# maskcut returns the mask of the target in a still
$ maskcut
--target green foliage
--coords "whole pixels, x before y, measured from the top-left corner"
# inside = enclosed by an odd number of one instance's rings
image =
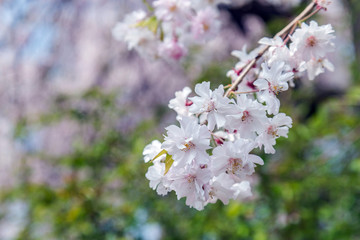
[[[232,202],[225,206],[220,202],[206,207],[204,211],[199,212],[186,206],[183,199],[178,201],[174,193],[161,197],[148,187],[148,181],[144,176],[149,165],[143,162],[142,151],[146,144],[155,138],[161,139],[161,132],[156,128],[161,119],[146,120],[130,132],[120,132],[108,127],[103,119],[107,112],[119,117],[123,115],[125,110],[116,108],[114,96],[102,94],[95,90],[86,94],[84,98],[95,103],[99,108],[80,110],[66,107],[71,99],[60,99],[54,115],[38,119],[41,124],[50,124],[64,118],[70,118],[78,122],[92,125],[97,130],[90,143],[78,142],[74,143],[74,151],[67,156],[50,160],[55,166],[67,168],[69,172],[60,187],[41,184],[29,184],[25,168],[23,184],[17,189],[2,193],[2,202],[9,202],[19,198],[27,202],[29,206],[25,227],[18,239],[82,239],[86,240],[141,239],[142,227],[147,223],[158,223],[163,229],[163,239],[252,239],[256,240],[277,239],[292,239],[296,240],[309,239],[344,240],[360,238],[360,135],[359,86],[354,86],[347,95],[319,102],[315,113],[305,118],[309,111],[309,105],[317,94],[307,88],[301,88],[283,95],[283,111],[292,116],[294,123],[287,139],[278,139],[276,155],[262,155],[266,165],[257,167],[257,174],[253,180],[254,198],[243,202]],[[27,133],[27,123],[24,119],[18,126],[17,136],[21,138]],[[201,79],[219,74],[215,68],[211,68]],[[40,226],[44,226],[48,230],[39,235],[36,230]],[[139,217],[140,213],[145,213],[145,217]]]

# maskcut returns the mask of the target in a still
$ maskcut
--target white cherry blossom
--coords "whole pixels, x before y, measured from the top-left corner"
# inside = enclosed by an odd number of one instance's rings
[[[234,191],[234,196],[232,197],[236,200],[242,200],[251,197],[252,195],[250,184],[248,181],[242,181],[239,183],[237,183],[233,185],[231,189]]]
[[[117,23],[112,31],[113,37],[117,40],[126,42],[129,50],[136,49],[143,57],[153,58],[157,55],[158,41],[156,37],[153,32],[152,32],[147,28],[138,26],[140,22],[144,21],[146,17],[146,13],[142,10],[138,10],[131,13],[125,16],[124,21]]]
[[[262,70],[259,77],[254,83],[254,85],[258,87],[261,90],[268,90],[274,94],[278,94],[279,92],[288,90],[288,82],[292,80],[294,75],[293,72],[289,72],[289,67],[285,65],[285,62],[274,62],[270,67],[265,63],[261,64]]]
[[[187,54],[187,50],[185,46],[182,43],[175,39],[166,39],[165,41],[159,44],[159,55],[162,56],[163,56],[168,59],[176,60],[176,61],[181,59],[182,58]]]
[[[293,51],[296,56],[299,57],[305,61],[307,61],[313,58],[320,58],[325,57],[326,53],[330,52],[334,50],[334,44],[332,41],[334,38],[332,26],[330,24],[326,25],[320,26],[315,21],[311,21],[309,25],[305,23],[301,23],[301,28],[297,29],[291,37],[292,42],[290,45],[290,50]]]
[[[165,163],[164,163],[160,161],[155,161],[153,165],[149,167],[147,172],[145,175],[148,180],[149,180],[149,185],[153,190],[157,189],[156,190],[159,195],[165,195],[171,190],[169,187],[171,182],[172,181],[168,180],[167,175],[165,175]]]
[[[234,142],[226,142],[222,145],[217,147],[213,149],[213,155],[211,159],[211,169],[215,175],[218,175],[225,172],[225,173],[240,179],[245,176],[250,175],[254,173],[255,164],[263,165],[263,161],[258,155],[249,154],[256,146],[255,142],[244,139],[239,139]]]
[[[262,70],[260,74],[260,78],[255,81],[253,84],[259,88],[257,89],[264,90],[257,94],[259,101],[266,103],[267,111],[270,114],[276,114],[279,112],[280,102],[276,96],[279,92],[284,91],[288,89],[288,82],[292,80],[294,75],[292,71],[291,73],[288,66],[286,66],[284,62],[274,62],[270,68],[268,66],[266,63],[261,64]]]
[[[210,133],[205,125],[198,125],[198,119],[196,118],[183,117],[183,118],[179,120],[180,124],[180,128],[174,125],[172,125],[166,128],[167,132],[167,136],[165,136],[165,140],[162,145],[162,148],[166,150],[174,159],[174,166],[183,166],[187,164],[191,164],[195,158],[198,160],[198,163],[206,162],[208,156],[206,150],[210,148]]]
[[[215,36],[219,30],[221,24],[219,20],[217,19],[218,15],[217,11],[212,8],[205,8],[207,9],[200,10],[197,14],[193,19],[191,23],[191,29],[194,39],[201,42],[207,41]]]
[[[204,189],[204,185],[210,181],[211,177],[211,173],[209,169],[196,166],[189,166],[189,165],[184,168],[178,171],[171,176],[172,184],[171,182],[170,188],[176,192],[178,200],[182,198],[182,197],[186,197],[186,204],[191,207],[193,207],[198,210],[202,210],[207,203],[206,200],[208,198]]]
[[[275,62],[285,62],[293,72],[297,72],[299,68],[299,66],[302,60],[293,56],[293,52],[290,51],[290,50],[281,37],[277,37],[275,38],[264,38],[260,39],[259,43],[261,44],[270,46],[269,50],[268,51],[264,56],[264,57],[270,66],[271,65]]]
[[[306,70],[308,75],[309,80],[314,80],[316,76],[320,75],[320,74],[325,72],[325,68],[326,69],[330,71],[334,71],[334,65],[326,58],[321,58],[317,59],[312,59],[304,64],[304,70]]]
[[[182,1],[174,0],[157,0],[153,2],[153,5],[155,9],[155,15],[156,15],[158,19],[167,21],[172,20],[180,21],[184,19],[185,19],[186,15],[190,14],[190,9],[191,1],[187,0],[180,0]]]
[[[222,201],[224,205],[225,204],[229,204],[229,200],[233,199],[240,200],[248,197],[252,195],[250,185],[248,181],[242,180],[236,183],[230,175],[225,173],[221,173],[220,175],[213,177],[210,181],[209,185],[205,188],[208,192],[209,199],[208,200],[209,203],[214,203],[218,200]]]
[[[247,49],[245,44],[242,49],[243,50],[235,50],[231,52],[231,55],[237,57],[240,61],[236,63],[234,69],[228,71],[226,75],[228,77],[232,79],[232,81],[236,81],[235,80],[239,75],[242,71],[245,66],[253,59],[257,56],[260,50],[260,48],[257,48],[253,50],[249,53],[247,53]],[[252,71],[254,71],[257,73],[256,69]]]
[[[259,145],[260,146],[264,145],[264,149],[265,153],[271,153],[271,154],[275,153],[275,149],[273,147],[276,143],[276,139],[280,137],[287,137],[288,131],[290,130],[288,129],[292,127],[292,119],[284,114],[285,113],[279,113],[272,118],[267,126],[266,130],[258,136],[257,141]]]
[[[195,86],[195,92],[200,96],[196,96],[189,99],[193,102],[189,109],[190,112],[196,114],[200,114],[207,120],[208,124],[209,130],[213,130],[216,124],[218,128],[223,127],[226,121],[225,115],[231,107],[230,102],[234,102],[228,98],[223,96],[224,94],[224,90],[222,84],[218,88],[213,91],[210,88],[210,82],[204,82]]]
[[[170,100],[168,107],[171,109],[175,110],[179,117],[180,116],[189,116],[192,114],[190,113],[189,112],[189,107],[194,103],[188,99],[188,95],[193,91],[188,87],[184,87],[182,91],[179,91],[175,92],[175,98]]]
[[[157,140],[154,140],[144,148],[143,152],[144,158],[145,163],[146,163],[152,160],[162,151],[161,146],[161,142]],[[162,156],[158,158],[155,160],[158,161],[165,157],[164,156]]]
[[[332,0],[315,0],[316,4],[320,7],[325,9],[331,4]]]
[[[239,133],[242,138],[247,138],[252,139],[256,137],[256,132],[261,132],[267,119],[266,112],[266,108],[261,104],[258,101],[250,99],[246,94],[240,94],[237,96],[237,100],[232,109],[233,112],[227,116],[227,120],[226,123],[225,128],[231,131],[235,131],[235,130]]]

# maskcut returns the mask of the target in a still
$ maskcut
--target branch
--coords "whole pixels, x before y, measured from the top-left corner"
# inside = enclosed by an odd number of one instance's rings
[[[268,50],[270,46],[266,45],[258,54],[258,55],[247,64],[241,73],[235,81],[227,91],[226,90],[225,96],[230,96],[231,92],[235,90],[238,85],[240,84],[243,79],[255,64],[258,59],[262,57],[264,53]],[[305,18],[308,14],[312,12],[314,8],[317,4],[313,1],[292,21],[285,27],[279,32],[274,36],[274,38],[285,34],[295,26],[297,25],[297,24],[300,20]]]

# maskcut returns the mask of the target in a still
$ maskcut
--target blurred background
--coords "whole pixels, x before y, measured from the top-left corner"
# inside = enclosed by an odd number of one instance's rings
[[[149,165],[143,163],[142,154],[143,147],[154,139],[162,140],[165,126],[175,123],[175,114],[166,107],[176,91],[202,81],[211,81],[213,86],[230,83],[225,74],[237,62],[229,53],[246,45],[252,49],[261,37],[273,35],[305,6],[307,2],[272,0],[237,1],[231,6],[220,6],[223,27],[219,36],[205,45],[193,48],[188,57],[179,63],[171,63],[159,60],[150,62],[140,58],[135,51],[128,51],[125,44],[114,40],[111,35],[111,28],[129,12],[144,7],[141,0],[0,0],[0,240],[45,239],[72,239],[101,240],[134,239],[154,240],[161,239],[294,239],[359,240],[360,234],[360,2],[356,0],[334,0],[328,10],[314,17],[321,23],[331,23],[336,31],[336,50],[331,57],[337,71],[323,74],[314,81],[297,79],[296,88],[281,95],[283,112],[291,116],[294,122],[288,139],[278,139],[276,155],[262,155],[266,165],[258,167],[252,183],[254,198],[244,202],[232,202],[225,206],[221,203],[210,205],[200,212],[186,207],[183,200],[177,201],[174,192],[162,198],[149,188],[145,173]]]

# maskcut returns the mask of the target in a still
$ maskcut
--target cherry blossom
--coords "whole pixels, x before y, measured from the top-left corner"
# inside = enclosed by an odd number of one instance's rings
[[[309,80],[314,80],[316,76],[320,75],[320,74],[325,72],[325,68],[326,69],[330,71],[334,71],[334,65],[326,58],[320,58],[318,59],[312,59],[304,64],[306,65],[302,67],[305,70],[307,70]]]
[[[288,131],[290,130],[288,129],[292,127],[292,119],[284,114],[285,113],[279,113],[272,118],[268,124],[266,130],[258,136],[257,141],[261,147],[263,144],[265,153],[275,153],[275,149],[273,147],[276,143],[276,139],[282,136],[283,137],[287,137]]]
[[[334,50],[334,43],[331,41],[335,38],[333,34],[334,32],[330,24],[322,26],[319,26],[315,21],[311,21],[309,26],[305,23],[301,23],[301,28],[297,29],[291,37],[292,42],[290,45],[290,50],[294,52],[295,55],[306,61],[310,60],[313,58],[325,57],[326,53],[330,52]]]
[[[261,132],[264,127],[264,123],[267,119],[266,112],[266,108],[262,104],[255,100],[250,99],[247,95],[241,94],[237,96],[236,103],[232,109],[233,113],[229,114],[227,120],[226,124],[226,128],[232,131],[238,131],[242,138],[247,138],[251,139],[255,137],[257,132]]]
[[[155,9],[155,16],[156,16],[161,20],[169,21],[170,20],[175,20],[179,21],[183,20],[186,14],[189,14],[191,2],[188,0],[176,1],[178,0],[157,0],[153,2],[153,5]]]
[[[183,87],[185,88],[181,91],[179,91],[175,92],[175,98],[171,100],[170,101],[168,107],[171,109],[175,110],[179,117],[180,116],[191,116],[191,113],[189,113],[189,105],[190,107],[193,103],[192,101],[188,99],[188,95],[193,91],[188,87]]]
[[[165,174],[165,163],[164,163],[160,161],[156,161],[155,160],[154,165],[150,166],[145,176],[149,181],[149,185],[153,190],[157,189],[156,190],[159,195],[166,195],[170,190],[169,186],[171,182],[168,180],[166,175]]]
[[[331,3],[333,1],[329,0],[315,0],[315,1],[319,7],[326,9]]]
[[[219,30],[220,26],[220,23],[218,19],[217,21],[218,14],[214,9],[210,8],[205,8],[207,9],[201,10],[199,11],[192,21],[192,33],[195,40],[202,41],[206,41],[212,38],[216,35]]]
[[[161,147],[174,157],[174,165],[184,166],[186,164],[192,163],[193,160],[197,159],[199,163],[203,162],[207,159],[207,155],[206,150],[210,148],[210,133],[205,125],[198,125],[198,119],[184,117],[179,120],[180,124],[180,128],[174,125],[172,125],[166,128],[167,132],[167,136],[165,136],[165,140]]]
[[[157,140],[154,140],[144,148],[143,152],[144,158],[145,163],[146,163],[150,161],[155,158],[158,153],[161,152],[161,142]],[[159,159],[160,161],[160,158]]]
[[[247,64],[254,58],[256,57],[260,49],[261,48],[257,48],[253,50],[249,53],[247,53],[246,46],[245,44],[242,49],[243,50],[235,50],[231,52],[231,56],[232,55],[238,58],[240,61],[235,65],[234,69],[228,71],[226,75],[232,79],[234,81],[238,76],[246,65]],[[257,69],[255,69],[256,73],[258,72]]]
[[[217,175],[224,172],[227,174],[241,178],[247,175],[253,174],[255,166],[255,162],[257,164],[263,165],[263,160],[258,156],[248,153],[253,150],[256,146],[255,142],[243,139],[238,139],[234,142],[226,142],[222,145],[217,147],[213,149],[213,155],[211,159],[211,170]]]
[[[189,99],[193,102],[189,109],[190,112],[196,114],[201,114],[201,122],[207,121],[209,129],[213,130],[216,124],[219,128],[220,127],[224,126],[226,120],[224,115],[229,109],[229,103],[233,101],[223,96],[224,94],[224,90],[222,85],[219,86],[219,88],[212,91],[210,88],[210,82],[205,82],[198,84],[195,88],[195,92],[200,96],[196,96]]]
[[[221,174],[211,179],[209,184],[207,188],[209,198],[208,201],[210,203],[214,203],[218,200],[222,201],[224,204],[228,204],[230,199],[244,199],[248,197],[252,196],[251,190],[249,182],[245,180],[241,180],[240,182],[236,183],[230,175],[225,173],[221,173]]]
[[[112,33],[115,39],[126,42],[129,50],[136,49],[142,56],[152,58],[156,56],[157,52],[158,42],[155,35],[148,28],[139,26],[137,25],[146,19],[146,14],[143,10],[138,10],[126,15],[123,22],[119,22],[113,29]]]
[[[168,39],[159,44],[159,54],[169,59],[178,60],[179,60],[184,57],[187,53],[187,50],[184,45],[177,40],[175,39]]]
[[[178,199],[183,198],[181,197],[186,197],[186,204],[198,210],[202,210],[207,203],[204,188],[203,186],[209,181],[211,177],[211,173],[209,169],[198,166],[190,166],[190,165],[185,168],[175,173],[171,176],[171,180],[174,180],[170,186],[176,192]]]
[[[292,80],[294,74],[288,70],[289,68],[290,67],[286,66],[284,62],[274,62],[270,67],[265,63],[261,64],[262,70],[259,77],[254,83],[255,87],[256,86],[261,90],[267,90],[277,95],[280,92],[288,90],[288,82]]]

